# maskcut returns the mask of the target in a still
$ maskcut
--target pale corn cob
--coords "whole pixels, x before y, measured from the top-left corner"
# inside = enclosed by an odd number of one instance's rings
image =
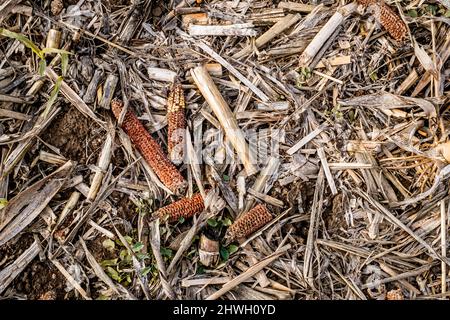
[[[259,204],[236,220],[232,225],[228,228],[226,236],[227,240],[230,241],[241,239],[247,237],[258,230],[272,220],[272,216],[264,205]]]
[[[169,160],[159,144],[155,141],[133,112],[128,109],[123,121],[122,127],[155,173],[166,187],[176,194],[180,193],[186,188],[186,183],[183,177],[175,166]],[[111,103],[111,108],[116,118],[118,119],[123,107],[123,102],[115,98]]]
[[[180,84],[174,84],[169,94],[168,99],[167,115],[168,129],[168,150],[169,158],[173,161],[181,162],[183,154],[179,154],[179,150],[184,151],[184,138],[186,126],[185,115],[185,102],[183,90]]]
[[[168,222],[176,222],[182,217],[186,219],[191,217],[198,213],[202,212],[205,207],[204,203],[203,198],[200,193],[196,193],[190,198],[186,197],[182,199],[164,207],[157,210],[152,216],[151,220],[159,218],[163,220],[167,219]]]

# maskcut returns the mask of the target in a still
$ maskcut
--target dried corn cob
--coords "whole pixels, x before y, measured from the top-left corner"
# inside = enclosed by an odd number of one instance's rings
[[[373,4],[379,1],[380,0],[357,0],[357,3],[361,5],[366,6]]]
[[[180,84],[174,84],[169,94],[168,99],[167,115],[168,129],[168,149],[169,157],[172,161],[181,162],[183,156],[184,144],[184,137],[186,125],[185,116],[185,102],[183,90]]]
[[[376,17],[380,22],[381,24],[395,40],[400,41],[407,36],[407,28],[401,17],[394,12],[386,3],[383,2],[376,7],[378,7],[375,11]]]
[[[182,217],[186,219],[191,217],[200,212],[204,210],[205,207],[203,199],[200,193],[197,193],[190,198],[186,197],[178,201],[157,210],[153,215],[151,219],[152,220],[159,218],[162,219],[168,219],[169,222],[176,222]]]
[[[226,237],[229,241],[236,240],[241,238],[245,238],[255,232],[262,227],[272,220],[272,216],[264,205],[259,204],[236,220],[232,225],[228,228]]]
[[[181,193],[186,187],[186,183],[183,177],[174,165],[172,164],[163,151],[161,147],[152,137],[133,112],[128,109],[122,124],[122,127],[129,136],[131,140],[142,154],[144,158],[164,185],[168,187],[171,191],[177,194]],[[116,118],[118,119],[123,107],[123,102],[115,98],[111,103],[111,108]]]

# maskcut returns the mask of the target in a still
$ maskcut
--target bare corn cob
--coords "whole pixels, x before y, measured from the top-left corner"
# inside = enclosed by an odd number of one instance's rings
[[[383,1],[378,5],[379,9],[377,7],[376,11],[376,17],[380,22],[381,24],[395,40],[400,41],[406,37],[407,33],[407,28],[401,17],[397,14]]]
[[[232,225],[228,228],[226,237],[228,241],[239,240],[237,239],[245,238],[255,232],[262,227],[272,220],[272,216],[264,205],[259,204],[236,220]]]
[[[173,85],[168,97],[167,117],[168,127],[168,149],[169,157],[173,162],[177,161],[178,162],[182,160],[183,153],[179,151],[184,151],[184,137],[186,125],[185,116],[185,102],[183,90],[180,84],[177,83]]]
[[[190,198],[186,197],[178,201],[157,210],[153,215],[151,221],[158,218],[162,219],[166,219],[170,222],[176,222],[182,217],[186,219],[191,217],[200,212],[204,210],[205,206],[204,203],[203,198],[200,193],[197,193]]]
[[[155,141],[133,112],[128,109],[122,124],[122,127],[155,173],[159,178],[163,184],[176,194],[180,193],[186,188],[186,183],[183,177],[174,165],[169,160],[159,144]],[[123,107],[123,102],[115,98],[111,103],[111,108],[116,118],[118,119]]]

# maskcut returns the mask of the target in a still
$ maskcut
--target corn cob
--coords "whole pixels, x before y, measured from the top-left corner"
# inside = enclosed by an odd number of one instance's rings
[[[400,41],[406,36],[407,32],[407,28],[405,24],[401,18],[382,0],[357,0],[358,3],[366,7],[374,4],[375,17],[380,23],[388,32],[395,40]]]
[[[376,2],[380,0],[357,0],[357,3],[361,5],[366,6],[376,3]]]
[[[180,155],[182,158],[183,154],[177,154],[181,146],[181,150],[184,150],[184,137],[186,125],[185,116],[185,102],[183,90],[180,84],[174,84],[169,94],[168,99],[167,115],[168,129],[168,148],[169,158],[173,161],[181,161]],[[175,149],[178,145],[178,150]]]
[[[122,127],[155,173],[166,187],[176,194],[180,194],[186,187],[186,183],[183,177],[174,165],[172,164],[163,151],[161,147],[152,137],[133,112],[128,109],[122,124]],[[123,107],[123,102],[115,98],[111,103],[111,108],[116,118],[118,119]]]
[[[197,193],[190,198],[186,197],[178,201],[161,208],[155,212],[152,216],[151,220],[154,220],[158,218],[162,220],[166,219],[170,222],[176,222],[182,217],[186,219],[191,217],[200,212],[204,210],[205,207],[203,199],[200,193]]]
[[[380,22],[381,24],[395,40],[400,41],[407,36],[407,28],[400,16],[395,13],[386,3],[382,2],[376,10],[376,17]]]
[[[232,225],[228,228],[226,238],[230,241],[237,240],[243,238],[245,238],[255,232],[262,227],[272,220],[272,216],[264,205],[259,204],[236,220]]]

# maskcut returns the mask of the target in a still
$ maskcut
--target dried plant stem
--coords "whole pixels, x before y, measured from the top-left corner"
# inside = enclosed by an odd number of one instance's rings
[[[270,255],[263,260],[252,266],[231,281],[224,285],[222,288],[206,298],[206,300],[215,300],[219,298],[223,295],[237,286],[248,279],[252,277],[257,273],[270,264],[285,252],[292,246],[287,245],[280,248]]]
[[[440,216],[440,220],[441,226],[440,225],[441,235],[441,254],[443,258],[447,258],[447,231],[448,233],[447,226],[447,211],[445,207],[445,202],[443,199],[440,206],[441,208]],[[446,285],[447,277],[447,266],[445,262],[441,260],[441,292],[444,293],[447,291],[447,283]]]
[[[333,15],[316,35],[306,48],[302,54],[299,59],[299,67],[308,67],[313,60],[316,55],[324,44],[333,33],[337,27],[341,25],[344,21],[346,17],[350,15],[357,7],[356,3],[351,3],[342,7],[336,11]]]
[[[208,72],[204,65],[191,70],[191,73],[198,88],[213,111],[226,133],[228,138],[239,156],[245,168],[247,175],[253,175],[257,170],[252,159],[249,147],[242,132],[237,123],[236,119]]]
[[[115,131],[110,129],[107,135],[101,152],[98,161],[97,168],[90,187],[88,197],[87,195],[87,200],[90,201],[94,200],[101,186],[104,174],[106,171],[111,159],[112,151],[112,144],[114,140],[114,135]]]

